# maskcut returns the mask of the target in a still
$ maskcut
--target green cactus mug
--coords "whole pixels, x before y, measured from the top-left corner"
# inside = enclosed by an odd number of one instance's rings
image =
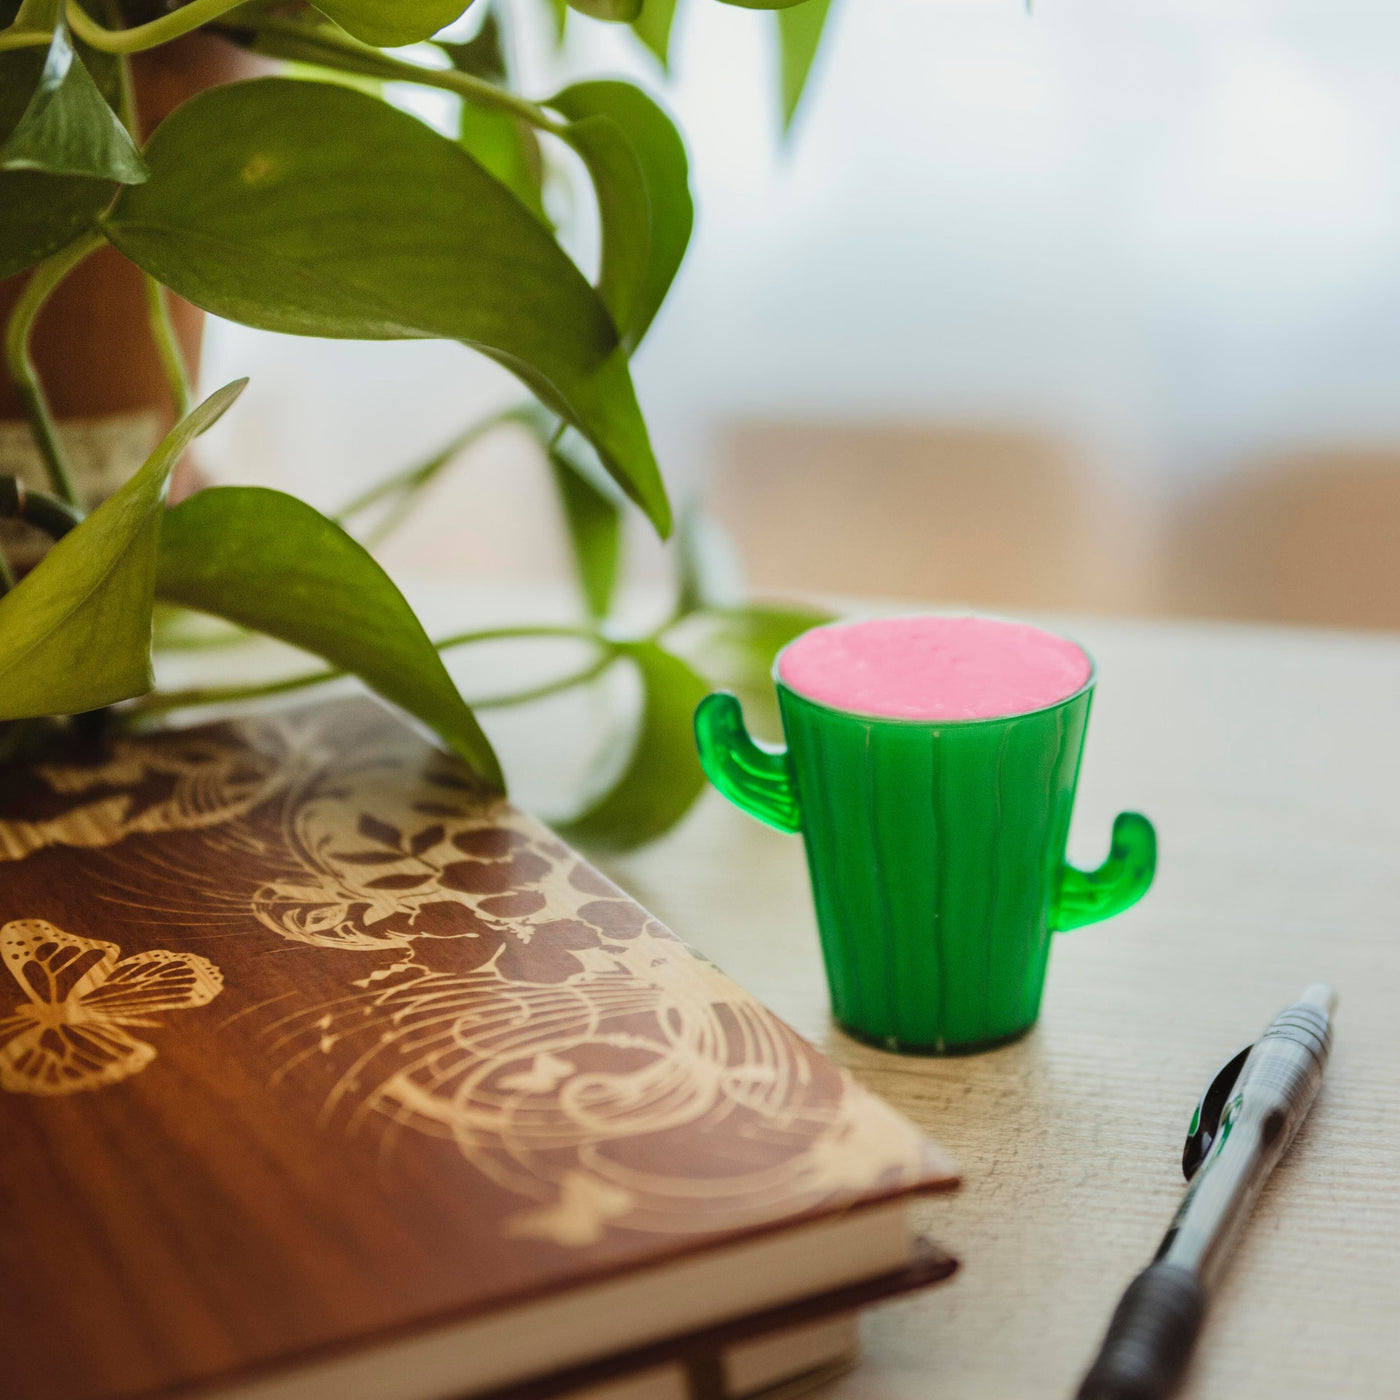
[[[1124,812],[1115,820],[1109,858],[1094,872],[1079,871],[1064,860],[1080,759],[1095,681],[1093,662],[1079,649],[1082,683],[1055,701],[1008,713],[980,714],[975,694],[967,717],[922,717],[879,702],[839,708],[784,676],[784,659],[814,634],[808,632],[779,654],[773,670],[787,748],[756,743],[746,732],[738,700],[730,693],[711,693],[697,708],[695,727],[702,766],[715,787],[742,809],[777,829],[803,834],[834,1015],[851,1033],[888,1049],[942,1053],[990,1047],[1026,1032],[1038,1017],[1051,934],[1110,917],[1137,902],[1152,882],[1156,858],[1155,833],[1144,816]],[[837,623],[817,631],[874,625]]]

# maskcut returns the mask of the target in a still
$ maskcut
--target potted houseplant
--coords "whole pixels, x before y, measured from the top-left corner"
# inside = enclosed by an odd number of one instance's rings
[[[669,116],[637,85],[613,80],[577,82],[543,101],[527,100],[511,81],[493,12],[465,43],[437,37],[466,10],[465,0],[187,0],[0,0],[0,292],[11,395],[0,410],[23,414],[33,441],[33,466],[0,477],[0,684],[0,755],[13,760],[92,728],[352,675],[429,726],[488,782],[504,783],[496,755],[442,663],[440,648],[509,636],[567,636],[592,648],[589,664],[508,702],[591,683],[617,665],[637,670],[644,699],[620,778],[576,817],[573,834],[599,848],[621,848],[660,834],[686,810],[701,786],[689,735],[690,711],[710,684],[762,674],[777,645],[814,619],[804,610],[718,605],[686,528],[679,529],[676,607],[642,635],[607,625],[617,579],[621,513],[636,508],[666,537],[676,523],[631,382],[629,358],[647,331],[687,250],[692,215],[685,147]],[[201,310],[288,334],[380,339],[455,338],[508,367],[532,396],[421,465],[398,471],[332,519],[280,490],[219,485],[169,505],[171,477],[193,440],[236,402],[240,381],[194,405],[189,388]],[[574,547],[585,617],[575,626],[505,629],[431,641],[371,552],[374,539],[469,439],[507,421],[527,427],[548,454]],[[153,688],[153,617],[183,608],[280,639],[320,659],[318,669],[270,683],[173,692]],[[170,429],[155,448],[91,488],[78,479],[62,417],[114,411],[164,416]],[[556,148],[571,148],[593,185],[601,228],[601,264],[592,284],[563,250],[541,198],[543,171]],[[740,0],[778,11],[784,115],[790,121],[819,40],[829,0]],[[569,0],[591,18],[628,23],[663,62],[676,0]],[[456,140],[382,99],[380,82],[411,83],[452,94],[462,112]],[[105,350],[104,334],[141,350]],[[563,33],[563,3],[547,0]]]

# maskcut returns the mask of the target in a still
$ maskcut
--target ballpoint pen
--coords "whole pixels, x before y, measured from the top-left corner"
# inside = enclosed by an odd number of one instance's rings
[[[1210,1084],[1195,1113],[1183,1156],[1183,1169],[1190,1185],[1152,1263],[1131,1282],[1113,1315],[1099,1353],[1078,1390],[1078,1400],[1161,1400],[1174,1390],[1182,1377],[1202,1321],[1206,1302],[1268,1176],[1283,1155],[1316,1096],[1330,1052],[1336,995],[1330,987],[1317,983],[1275,1017],[1258,1041],[1229,1060]]]

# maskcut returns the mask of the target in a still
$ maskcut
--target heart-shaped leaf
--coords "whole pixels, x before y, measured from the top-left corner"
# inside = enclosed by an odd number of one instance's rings
[[[604,79],[570,86],[548,103],[570,120],[567,138],[587,164],[597,193],[602,227],[602,253],[598,291],[612,315],[624,345],[630,353],[641,340],[664,299],[684,257],[693,225],[693,205],[688,184],[688,162],[684,145],[671,119],[634,84]]]
[[[152,611],[157,545],[165,491],[171,471],[191,441],[214,423],[238,397],[247,381],[239,380],[214,393],[176,426],[136,474],[88,518],[58,541],[30,574],[0,600],[0,720],[85,712],[146,692],[151,688]]]
[[[39,172],[130,184],[146,180],[147,170],[131,138],[74,49],[66,24],[60,22],[54,30],[38,78],[27,104],[0,149],[0,170]]]
[[[25,270],[66,247],[88,229],[111,199],[116,186],[111,182],[49,175],[28,171],[0,172],[0,280]],[[0,91],[8,82],[0,63]]]
[[[60,250],[83,233],[110,202],[118,186],[108,179],[53,175],[30,169],[0,170],[0,279],[12,276]],[[48,47],[26,47],[0,52],[0,140],[8,139],[24,115],[46,67]],[[114,59],[77,44],[77,52],[110,104],[115,101],[117,72]],[[0,2],[0,23],[15,15],[16,6]],[[50,32],[54,26],[45,16],[41,32]]]
[[[564,837],[598,851],[623,851],[650,841],[671,828],[687,812],[704,785],[693,738],[693,712],[710,687],[685,662],[651,642],[627,644],[620,648],[637,667],[643,686],[643,713],[632,751],[623,773],[611,789],[574,820],[557,828]]]
[[[200,491],[167,513],[161,533],[156,593],[162,600],[217,615],[315,654],[363,680],[371,689],[429,725],[492,787],[502,788],[501,770],[490,745],[408,603],[372,556],[339,526],[299,499],[267,488],[217,487]]]
[[[540,222],[549,228],[549,220],[543,205],[542,190],[544,165],[539,143],[532,129],[520,119],[510,114],[463,102],[458,127],[459,140],[464,148],[494,177],[516,196]]]
[[[428,39],[458,18],[469,6],[472,0],[315,0],[315,7],[356,38],[378,47],[395,47],[408,45]]]
[[[190,99],[159,127],[144,151],[152,176],[145,185],[126,187],[102,226],[113,244],[155,278],[208,311],[254,326],[295,334],[370,339],[441,337],[459,340],[492,356],[522,378],[544,403],[592,441],[608,471],[665,535],[671,514],[631,383],[625,355],[605,306],[542,223],[460,146],[388,104],[343,87],[270,77],[217,88]]]
[[[791,127],[814,63],[830,10],[831,0],[808,0],[802,4],[781,10],[777,17],[779,40],[781,94],[784,131]]]
[[[463,100],[459,120],[459,140],[466,150],[525,204],[537,218],[548,223],[542,200],[543,159],[535,133],[522,119],[510,113]],[[498,23],[494,14],[488,14],[476,35],[465,43],[438,43],[457,70],[499,84],[508,76]]]
[[[641,12],[633,22],[633,29],[639,39],[659,60],[664,70],[669,71],[669,42],[678,0],[644,0]]]
[[[617,123],[600,114],[570,121],[565,138],[585,163],[597,198],[601,231],[601,246],[597,292],[625,344],[640,286],[646,272],[650,238],[650,209],[643,172],[634,150]],[[554,102],[569,116],[563,93]]]

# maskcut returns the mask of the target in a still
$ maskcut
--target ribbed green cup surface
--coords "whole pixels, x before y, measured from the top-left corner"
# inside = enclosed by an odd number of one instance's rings
[[[797,796],[834,1014],[851,1032],[892,1048],[931,1050],[965,1049],[1015,1036],[1037,1018],[1049,950],[1052,910],[1065,851],[1080,757],[1092,698],[1092,684],[1055,706],[1025,715],[979,721],[927,722],[879,719],[844,713],[809,700],[780,683],[778,691],[792,777]]]

